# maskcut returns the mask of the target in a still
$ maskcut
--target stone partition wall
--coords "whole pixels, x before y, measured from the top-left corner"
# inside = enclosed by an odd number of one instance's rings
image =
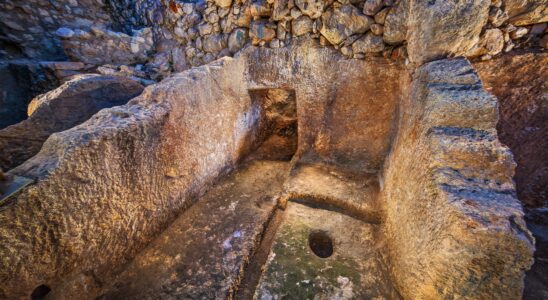
[[[33,289],[44,283],[54,288],[62,280],[75,282],[68,285],[78,289],[82,285],[91,289],[101,284],[102,275],[109,274],[125,263],[160,231],[219,175],[232,168],[245,149],[246,135],[253,123],[248,113],[250,102],[243,80],[244,64],[235,63],[232,59],[225,59],[210,65],[194,69],[146,89],[143,94],[126,105],[101,111],[85,123],[70,130],[54,134],[49,138],[38,155],[10,172],[32,178],[37,182],[26,188],[15,197],[0,207],[0,298],[12,299],[29,296]],[[79,295],[92,292],[84,288]]]
[[[382,176],[381,192],[385,213],[384,231],[390,258],[392,278],[404,299],[436,299],[455,298],[478,299],[519,299],[522,293],[524,272],[532,265],[533,238],[525,226],[522,208],[517,198],[512,178],[515,166],[511,152],[499,142],[495,128],[498,116],[496,98],[484,91],[481,83],[467,59],[445,59],[426,64],[416,70],[409,88],[409,97],[401,103],[398,130]]]

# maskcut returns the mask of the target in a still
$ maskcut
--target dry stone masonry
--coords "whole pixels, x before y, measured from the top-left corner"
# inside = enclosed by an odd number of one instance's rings
[[[547,92],[548,0],[29,0],[0,1],[0,299],[543,299],[548,297],[547,265],[548,107]]]
[[[271,1],[211,1],[147,0],[127,1],[117,0],[101,1],[31,1],[24,4],[8,0],[0,4],[0,22],[4,25],[1,34],[14,47],[30,57],[47,59],[66,56],[71,60],[97,66],[106,64],[132,65],[149,72],[153,79],[160,79],[170,74],[207,63],[224,56],[231,56],[247,45],[275,48],[285,47],[295,38],[306,37],[316,39],[323,46],[337,48],[345,58],[363,59],[368,56],[381,56],[406,60],[408,51],[412,53],[411,62],[419,64],[448,54],[479,58],[486,60],[501,53],[511,51],[514,47],[545,46],[547,39],[545,34],[548,11],[544,0],[412,1],[408,0],[324,1],[295,0]],[[425,36],[416,35],[428,32]]]

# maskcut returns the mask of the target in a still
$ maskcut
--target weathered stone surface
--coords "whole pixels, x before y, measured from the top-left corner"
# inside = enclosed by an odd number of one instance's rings
[[[304,35],[308,33],[311,33],[313,28],[313,23],[311,19],[305,16],[301,16],[298,18],[293,20],[291,23],[292,34],[295,36],[299,36]]]
[[[332,45],[337,45],[351,35],[359,33],[365,33],[373,22],[373,19],[363,14],[355,7],[349,4],[342,6],[338,9],[329,8],[322,16],[322,25],[320,32]]]
[[[548,0],[505,0],[504,4],[504,10],[510,18],[509,22],[513,24],[521,26],[539,23],[546,22],[548,21]]]
[[[497,7],[491,7],[489,12],[489,16],[488,18],[492,25],[496,27],[503,25],[503,23],[507,21],[509,17],[507,13],[501,9]]]
[[[180,216],[129,264],[103,291],[102,299],[137,298],[217,299],[222,299],[234,293],[238,283],[243,275],[245,267],[275,207],[277,194],[282,191],[282,185],[288,170],[288,163],[271,161],[267,162],[256,161],[244,166],[238,171],[224,179]],[[75,290],[73,295],[78,296],[80,291]]]
[[[239,29],[234,30],[230,35],[228,41],[228,49],[233,53],[235,53],[242,49],[246,42],[247,42],[247,38],[248,34],[247,30],[239,28]]]
[[[239,79],[243,72],[243,65],[224,70],[217,64],[173,75],[157,89],[150,89],[127,105],[101,111],[87,122],[70,130],[52,135],[42,148],[42,152],[12,172],[25,174],[29,177],[38,179],[38,183],[21,192],[14,203],[1,211],[0,254],[2,267],[0,277],[0,296],[8,298],[27,296],[37,286],[44,283],[54,287],[83,277],[89,279],[89,274],[111,274],[120,263],[124,264],[155,236],[183,208],[189,204],[191,196],[200,194],[211,181],[238,161],[250,120],[241,114],[249,104],[243,103],[247,93]],[[40,234],[41,230],[58,221],[62,220],[63,225],[55,226],[46,234]],[[210,89],[213,82],[226,88]],[[15,241],[28,236],[28,244]],[[13,261],[26,261],[15,265]],[[32,246],[39,244],[46,248]]]
[[[0,129],[24,120],[26,117],[26,108],[34,94],[31,87],[32,82],[30,70],[25,65],[2,63],[0,63]]]
[[[79,61],[91,64],[130,64],[146,62],[153,49],[152,33],[151,28],[144,28],[134,32],[133,37],[120,32],[116,32],[97,27],[92,27],[90,31],[86,31],[80,30],[70,37],[63,37],[61,43],[66,55],[74,61]]]
[[[385,204],[386,219],[383,225],[391,263],[392,278],[402,297],[412,299],[438,299],[446,297],[516,299],[521,297],[524,273],[532,263],[533,241],[530,233],[525,226],[522,209],[516,197],[512,177],[515,165],[509,150],[498,141],[495,129],[497,121],[497,100],[481,88],[481,82],[466,59],[437,60],[424,65],[417,70],[410,88],[410,97],[402,102],[398,130],[384,173],[381,203]]]
[[[181,72],[188,69],[189,65],[186,59],[185,53],[184,52],[182,48],[177,47],[173,49],[172,49],[171,53],[173,65],[173,70],[176,72]]]
[[[370,16],[374,16],[380,11],[384,4],[384,0],[366,0],[364,4],[363,11],[363,13]]]
[[[72,129],[54,134],[47,140],[39,154],[10,172],[36,179],[37,183],[26,188],[7,206],[0,209],[0,262],[0,294],[8,298],[27,296],[37,285],[46,284],[59,293],[67,286],[111,276],[148,243],[182,210],[214,180],[231,168],[252,148],[257,119],[248,91],[271,86],[271,81],[296,91],[299,122],[299,148],[296,155],[310,161],[326,161],[359,171],[379,169],[388,150],[399,88],[403,68],[379,57],[373,62],[338,60],[340,56],[333,50],[304,44],[290,49],[249,48],[235,59],[226,58],[213,64],[177,73],[160,83],[147,88],[143,94],[124,106],[103,110],[86,122]],[[46,237],[36,233],[52,220],[59,220],[75,226],[54,226]],[[338,87],[329,86],[335,77],[342,81]],[[23,236],[28,237],[28,243],[13,242]],[[37,242],[48,250],[34,248]],[[14,259],[25,263],[18,265],[12,264]],[[376,80],[385,81],[386,85],[379,86]],[[49,248],[52,242],[60,247]],[[352,84],[356,80],[363,84]]]
[[[230,184],[210,201],[194,203],[216,180],[237,166],[250,152],[271,155],[279,149],[284,158],[293,157],[286,191],[313,195],[316,199],[302,203],[321,204],[379,222],[374,226],[334,212],[310,213],[317,210],[303,207],[314,226],[330,226],[343,234],[355,252],[333,258],[362,258],[358,262],[345,265],[340,274],[326,269],[324,285],[297,287],[320,295],[361,298],[382,294],[396,297],[392,284],[408,299],[469,298],[519,298],[521,279],[530,262],[532,245],[529,232],[524,228],[521,208],[515,197],[511,178],[514,165],[510,152],[498,140],[494,129],[497,112],[495,99],[485,92],[466,59],[430,62],[418,69],[404,67],[403,61],[393,61],[380,57],[346,60],[333,48],[321,47],[311,39],[295,39],[287,48],[248,47],[232,59],[226,57],[210,64],[171,75],[126,105],[101,111],[82,125],[50,136],[39,154],[7,174],[28,176],[37,182],[24,188],[0,209],[0,298],[27,298],[33,289],[42,284],[52,287],[51,298],[76,298],[81,294],[118,298],[143,291],[152,297],[161,295],[201,295],[218,298],[235,287],[260,231],[255,225],[263,223],[267,209],[258,213],[259,218],[238,220],[236,210],[259,211],[252,203],[239,201],[232,209]],[[182,219],[153,244],[149,244],[181,211],[193,212],[215,211],[240,224],[255,228],[252,238],[238,234],[219,219],[209,220],[203,216]],[[258,17],[251,24],[263,23],[262,29],[252,27],[254,43],[276,47],[283,45],[276,31],[290,32],[288,20],[285,27]],[[185,50],[194,66],[224,54],[204,53],[206,37],[194,36]],[[185,253],[193,245],[235,246],[235,238],[245,240],[243,251]],[[149,65],[163,70],[172,56],[171,43],[163,42]],[[351,25],[340,23],[344,37],[338,46],[351,56],[350,44],[360,35],[348,30],[360,21]],[[211,3],[197,3],[191,8],[208,16],[225,14]],[[365,227],[360,237],[378,230],[380,237],[359,239],[344,235]],[[195,272],[206,258],[214,272]],[[279,256],[268,265],[293,266]],[[405,52],[405,47],[385,50],[387,56]],[[275,32],[268,45],[263,37],[266,28]],[[383,246],[369,257],[361,254],[375,246]],[[205,234],[210,223],[213,231],[221,231],[229,235]],[[147,245],[151,245],[132,262],[127,270],[123,268]],[[356,269],[366,275],[353,277],[345,274]],[[364,20],[356,6],[349,15]],[[183,235],[178,243],[163,238]],[[269,183],[266,178],[249,176],[263,184]],[[283,144],[263,153],[261,147]],[[220,25],[213,24],[212,32],[220,35]],[[191,219],[202,225],[194,232]],[[375,275],[390,272],[391,279]],[[240,6],[234,16],[248,10]],[[274,113],[264,108],[273,106],[279,109]],[[384,280],[367,281],[369,275]],[[264,136],[275,131],[275,140]],[[274,271],[264,278],[278,278]],[[413,73],[416,79],[410,84],[409,74]],[[176,3],[173,14],[182,10]],[[350,286],[357,296],[347,294]],[[167,30],[160,33],[166,38],[170,36]],[[159,15],[157,22],[168,20]],[[283,276],[279,283],[289,283]],[[377,199],[378,185],[382,198]],[[342,250],[345,242],[336,245]]]
[[[0,2],[0,26],[2,30],[1,37],[13,42],[26,57],[39,60],[53,60],[66,58],[59,43],[59,39],[55,33],[58,29],[63,27],[72,31],[76,29],[86,29],[93,25],[107,26],[118,21],[109,14],[107,1],[85,0],[76,1],[72,0],[44,1],[27,1],[23,2],[12,0],[5,0]],[[69,36],[71,31],[63,30]]]
[[[357,40],[352,44],[352,48],[354,53],[376,53],[384,51],[385,46],[383,42],[383,38],[381,36],[375,35],[371,33],[367,33],[366,35]]]
[[[354,172],[349,172],[344,169],[320,164],[305,164],[303,163],[295,166],[291,171],[290,176],[284,185],[284,201],[291,199],[296,202],[304,203],[314,207],[328,207],[365,221],[377,224],[381,219],[381,215],[376,202],[378,198],[378,181],[375,175],[367,174],[357,174]],[[286,204],[282,201],[280,201],[282,206]]]
[[[272,19],[276,21],[279,21],[285,18],[290,12],[290,8],[288,7],[289,1],[290,0],[278,0],[273,3]]]
[[[504,47],[504,36],[503,32],[499,29],[488,29],[481,35],[479,43],[472,49],[468,53],[469,56],[478,56],[487,54],[490,55],[495,55],[501,53]]]
[[[300,299],[399,299],[398,294],[391,284],[386,268],[386,264],[376,244],[379,235],[378,226],[362,222],[347,216],[330,211],[307,207],[297,203],[290,202],[284,214],[284,218],[276,234],[269,257],[255,294],[256,299],[280,299],[288,297]],[[333,254],[326,258],[318,257],[311,249],[309,245],[310,234],[321,233],[326,235],[332,240]]]
[[[501,57],[485,62],[479,62],[475,64],[478,73],[488,90],[498,98],[500,103],[500,119],[497,125],[500,140],[511,149],[517,164],[514,179],[516,183],[518,198],[525,204],[529,206],[540,206],[545,204],[548,197],[548,161],[544,158],[548,157],[548,141],[545,137],[548,130],[548,97],[546,93],[548,89],[545,79],[548,75],[548,55],[544,53],[509,53]]]
[[[249,34],[251,38],[256,42],[254,43],[263,42],[268,42],[272,40],[272,39],[276,37],[276,31],[272,28],[273,24],[266,21],[252,21],[250,29]]]
[[[326,1],[322,0],[295,0],[295,4],[300,10],[303,14],[313,19],[319,18],[322,14],[324,10],[326,3]]]
[[[232,0],[215,0],[215,4],[220,7],[225,8],[230,7],[232,3]]]
[[[57,89],[34,98],[28,106],[28,112],[29,118],[19,123],[0,130],[0,168],[8,170],[22,163],[39,152],[44,142],[51,134],[68,129],[85,121],[101,109],[124,104],[132,98],[140,94],[143,89],[142,85],[126,77],[112,76],[86,75],[74,79],[64,84]]]
[[[250,8],[250,12],[251,16],[256,17],[265,17],[270,15],[271,11],[270,7],[266,0],[253,0],[251,5]]]
[[[225,40],[222,34],[216,34],[215,35],[211,35],[204,39],[203,50],[207,52],[214,53],[218,52],[225,48],[226,46]]]
[[[381,18],[384,17],[384,31],[383,38],[386,43],[394,45],[400,44],[406,39],[408,27],[409,15],[409,9],[410,1],[403,0],[398,3],[395,7],[388,9],[385,16],[381,16]]]
[[[451,55],[464,55],[474,47],[479,41],[479,37],[483,27],[486,25],[489,11],[490,0],[459,0],[455,1],[410,1],[409,13],[407,31],[407,37],[409,58],[412,63],[419,65],[423,63]],[[385,37],[388,29],[385,23]]]

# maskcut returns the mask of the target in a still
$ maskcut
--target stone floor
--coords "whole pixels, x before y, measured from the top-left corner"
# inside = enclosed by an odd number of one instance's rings
[[[336,212],[309,207],[298,203],[290,202],[286,209],[283,220],[278,230],[263,274],[255,294],[256,299],[400,299],[388,276],[386,263],[381,256],[382,244],[379,238],[378,225],[370,224]]]
[[[276,205],[276,196],[281,190],[283,181],[288,170],[288,162],[267,162],[255,161],[244,167],[222,181],[194,205],[178,217],[176,221],[134,259],[100,298],[105,299],[222,299],[232,295],[242,275],[247,262],[253,250],[259,242],[263,231]]]
[[[383,245],[378,223],[343,214],[345,207],[337,204],[350,203],[352,207],[364,207],[371,212],[379,185],[373,177],[362,186],[351,188],[340,187],[341,182],[352,185],[352,181],[343,180],[339,172],[322,167],[308,166],[289,173],[290,162],[270,161],[252,161],[224,179],[186,211],[129,264],[109,285],[103,288],[99,299],[273,299],[401,299],[388,277],[387,265],[382,254]],[[316,189],[323,196],[311,201],[317,195],[312,194],[309,200],[291,198],[291,194],[307,194],[310,182],[324,183]],[[277,203],[284,204],[285,210],[277,208]],[[362,193],[359,199],[351,195]],[[332,206],[329,199],[337,199]],[[289,197],[289,202],[279,201]]]

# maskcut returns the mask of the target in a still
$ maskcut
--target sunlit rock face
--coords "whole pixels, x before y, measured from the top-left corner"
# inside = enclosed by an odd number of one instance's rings
[[[403,0],[325,1],[321,0],[271,1],[217,0],[213,1],[143,0],[72,1],[4,1],[0,4],[0,66],[3,70],[0,91],[2,126],[0,130],[0,298],[5,299],[188,299],[378,299],[504,299],[537,298],[545,294],[545,199],[545,97],[546,1],[423,1]]]

